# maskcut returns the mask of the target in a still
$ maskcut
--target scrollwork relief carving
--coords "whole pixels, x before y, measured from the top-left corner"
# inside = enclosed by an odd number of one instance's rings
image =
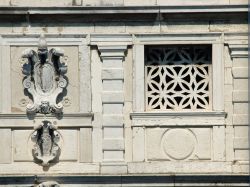
[[[67,65],[64,59],[62,63],[59,58],[64,56],[64,53],[58,48],[53,48],[48,50],[47,44],[44,36],[41,36],[39,41],[38,48],[37,52],[31,49],[26,49],[23,53],[22,58],[29,60],[23,63],[22,67],[22,71],[25,76],[23,83],[24,87],[32,97],[33,103],[27,105],[27,113],[35,113],[37,112],[45,114],[52,113],[61,113],[63,106],[61,102],[57,103],[57,99],[58,95],[62,93],[64,88],[67,86],[67,81],[65,77],[67,70]]]
[[[59,142],[60,137],[57,131],[55,126],[50,123],[52,122],[47,121],[43,121],[42,124],[38,125],[33,133],[31,137],[31,140],[35,143],[34,147],[32,151],[33,156],[37,162],[40,162],[42,166],[48,166],[50,162],[54,160],[58,157],[60,153],[60,149],[57,143]]]
[[[60,187],[60,186],[57,182],[53,181],[48,181],[40,183],[37,187]]]

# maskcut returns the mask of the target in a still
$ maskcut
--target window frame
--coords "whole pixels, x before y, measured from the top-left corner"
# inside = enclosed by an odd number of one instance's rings
[[[182,45],[208,44],[212,45],[212,87],[211,96],[212,101],[211,112],[223,112],[224,110],[224,53],[224,46],[223,35],[220,33],[193,33],[191,34],[142,34],[134,36],[133,57],[133,63],[134,67],[133,76],[133,112],[143,112],[152,113],[156,112],[169,113],[177,113],[180,111],[164,111],[166,110],[158,111],[147,111],[146,108],[145,83],[145,67],[144,52],[145,46],[154,45]],[[186,112],[197,113],[195,111],[191,111],[187,110]],[[180,112],[183,113],[183,111]],[[197,111],[198,112],[202,111]]]

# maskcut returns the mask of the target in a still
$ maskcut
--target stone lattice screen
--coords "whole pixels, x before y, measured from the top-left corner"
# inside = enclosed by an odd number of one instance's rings
[[[146,81],[145,85],[146,91],[146,110],[150,111],[153,110],[172,110],[176,111],[185,110],[211,110],[211,89],[212,91],[211,60],[212,54],[210,45],[165,45],[163,46],[147,46],[145,50],[145,73]]]

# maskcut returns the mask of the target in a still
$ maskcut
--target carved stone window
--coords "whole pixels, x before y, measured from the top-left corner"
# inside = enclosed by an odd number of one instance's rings
[[[182,111],[189,110],[211,110],[212,102],[212,65],[212,49],[211,45],[165,45],[161,46],[145,46],[145,83],[146,109],[147,111],[158,110]]]

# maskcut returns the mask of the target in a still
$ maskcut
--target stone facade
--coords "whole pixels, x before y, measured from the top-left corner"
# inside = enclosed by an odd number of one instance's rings
[[[237,186],[248,185],[249,163],[248,124],[249,95],[247,2],[230,0],[195,1],[129,0],[120,1],[80,0],[62,0],[57,2],[48,0],[33,1],[27,0],[2,0],[0,4],[0,27],[0,138],[0,186],[140,186],[207,185],[224,184]],[[206,50],[207,57],[198,52],[201,48]],[[30,109],[31,104],[36,104],[35,108]]]

